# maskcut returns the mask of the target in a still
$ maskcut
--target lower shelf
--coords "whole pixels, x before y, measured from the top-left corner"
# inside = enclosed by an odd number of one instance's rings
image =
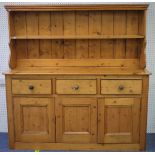
[[[138,144],[72,144],[66,143],[68,144],[60,143],[24,143],[16,142],[15,145],[15,149],[24,150],[22,149],[29,150],[37,150],[35,149],[44,150],[91,150],[89,151],[94,150],[103,151],[101,150],[108,151],[139,151],[140,149],[140,145]]]

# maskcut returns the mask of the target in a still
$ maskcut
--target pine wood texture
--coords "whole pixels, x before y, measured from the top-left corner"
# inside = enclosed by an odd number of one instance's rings
[[[56,93],[59,94],[96,94],[96,89],[97,91],[96,84],[96,80],[56,80]]]
[[[101,80],[101,94],[141,94],[142,90],[142,80],[120,80],[116,79],[114,80]]]
[[[77,10],[146,10],[148,6],[148,4],[134,4],[136,5],[129,4],[96,4],[90,5],[90,4],[85,5],[79,4],[81,5],[26,5],[22,6],[16,5],[6,5],[5,7],[7,11],[33,11],[31,10],[38,11],[63,11],[67,10],[65,11],[72,10],[70,11]]]
[[[22,60],[18,60],[17,63],[19,67],[27,67],[31,68],[36,67],[70,67],[102,67],[106,68],[107,67],[111,68],[114,67],[121,68],[125,70],[126,68],[137,69],[139,66],[139,61],[136,59],[126,59],[128,60],[122,59],[88,59],[90,60],[86,59],[53,59],[52,61],[49,59],[41,59],[39,62],[38,59],[20,59]]]
[[[107,11],[103,10],[97,11],[68,11],[62,12],[58,11],[26,12],[9,12],[10,19],[10,23],[13,25],[10,29],[10,42],[14,42],[14,46],[12,47],[12,51],[15,50],[13,53],[17,53],[17,59],[32,59],[36,58],[43,59],[59,59],[57,58],[66,59],[96,59],[100,58],[105,59],[141,59],[142,62],[145,58],[143,54],[145,46],[144,41],[145,35],[143,25],[145,24],[145,20],[143,20],[144,12],[138,11],[128,10],[124,11],[120,10],[114,11]],[[17,65],[10,61],[12,68]],[[144,48],[140,47],[144,46]]]
[[[43,67],[39,66],[41,67],[19,67],[13,70],[9,71],[8,71],[4,74],[9,75],[31,75],[54,75],[52,76],[59,75],[103,75],[101,76],[110,75],[130,75],[136,75],[134,76],[141,75],[151,75],[151,74],[146,68],[145,70],[139,69],[131,69],[133,68],[128,69],[124,68],[125,69],[121,68],[116,69],[115,67],[91,67],[87,66],[83,67],[82,66],[78,67]]]
[[[15,148],[21,150],[29,150],[31,149],[35,150],[36,148],[40,150],[45,150],[43,149],[50,150],[53,148],[56,150],[66,150],[73,151],[78,150],[78,151],[82,150],[87,151],[93,150],[91,151],[104,151],[102,150],[109,151],[122,151],[126,150],[131,151],[138,151],[140,147],[139,144],[103,144],[105,145],[101,144],[76,144],[76,145],[72,143],[35,143],[35,146],[34,143],[26,143],[16,142],[15,144]]]
[[[9,147],[13,149],[30,149],[53,150],[82,150],[131,151],[144,150],[146,145],[147,108],[148,102],[148,85],[149,73],[146,68],[146,10],[148,5],[144,4],[130,5],[123,4],[113,5],[106,5],[42,5],[18,6],[14,5],[5,7],[8,12],[9,21],[10,57],[9,65],[11,70],[5,73],[6,77],[7,110],[8,114]]]
[[[138,143],[139,141],[139,127],[140,121],[139,123],[140,115],[140,98],[104,98],[106,99],[101,99],[99,100],[98,111],[98,123],[98,142],[101,143]]]
[[[15,94],[51,94],[52,92],[52,87],[51,80],[14,80],[16,79],[12,80],[12,93]]]
[[[56,129],[57,133],[56,134],[56,142],[69,143],[96,143],[97,135],[97,101],[96,99],[86,98],[56,98],[56,121],[57,119]]]
[[[8,128],[9,146],[12,150],[14,147],[15,141],[15,137],[14,132],[15,128],[14,123],[14,119],[12,118],[14,118],[13,114],[14,116],[13,112],[14,114],[13,109],[13,103],[12,98],[11,87],[12,89],[11,80],[11,76],[6,75],[5,79],[6,85],[6,92],[7,112]]]
[[[27,142],[54,142],[55,140],[55,129],[54,107],[54,103],[52,99],[48,98],[30,98],[18,97],[13,99],[14,107],[15,129],[16,141]]]

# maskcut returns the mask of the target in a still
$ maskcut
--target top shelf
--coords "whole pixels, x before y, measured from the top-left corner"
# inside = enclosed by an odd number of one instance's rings
[[[75,10],[73,11],[86,10],[146,10],[148,6],[148,4],[117,4],[77,4],[75,5],[68,4],[64,5],[25,5],[21,6],[17,5],[9,5],[5,6],[5,7],[7,11],[70,11]]]
[[[141,39],[145,37],[142,35],[84,35],[80,36],[82,35],[77,36],[79,35],[65,36],[48,36],[39,35],[35,36],[12,36],[9,38],[14,40],[19,39]]]

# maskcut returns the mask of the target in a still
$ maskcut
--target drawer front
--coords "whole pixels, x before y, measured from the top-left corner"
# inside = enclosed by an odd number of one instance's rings
[[[66,79],[68,80],[56,80],[56,93],[59,94],[96,94],[96,80],[70,80]]]
[[[101,94],[141,94],[142,86],[142,80],[119,80],[115,79],[117,80],[101,80]]]
[[[12,80],[12,93],[15,94],[51,94],[52,92],[51,80]]]

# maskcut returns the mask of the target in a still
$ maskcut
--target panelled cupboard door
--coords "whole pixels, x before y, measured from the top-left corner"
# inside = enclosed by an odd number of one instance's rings
[[[97,141],[97,102],[96,98],[56,98],[55,106],[56,108],[56,142],[71,143],[96,143]]]
[[[98,102],[98,143],[139,143],[139,129],[140,109],[140,98],[106,98],[102,99],[99,99]]]
[[[54,142],[55,140],[55,129],[54,110],[54,100],[50,98],[28,98],[20,97],[16,97],[13,99],[14,105],[14,109],[15,129],[15,133],[16,141],[19,142]]]

